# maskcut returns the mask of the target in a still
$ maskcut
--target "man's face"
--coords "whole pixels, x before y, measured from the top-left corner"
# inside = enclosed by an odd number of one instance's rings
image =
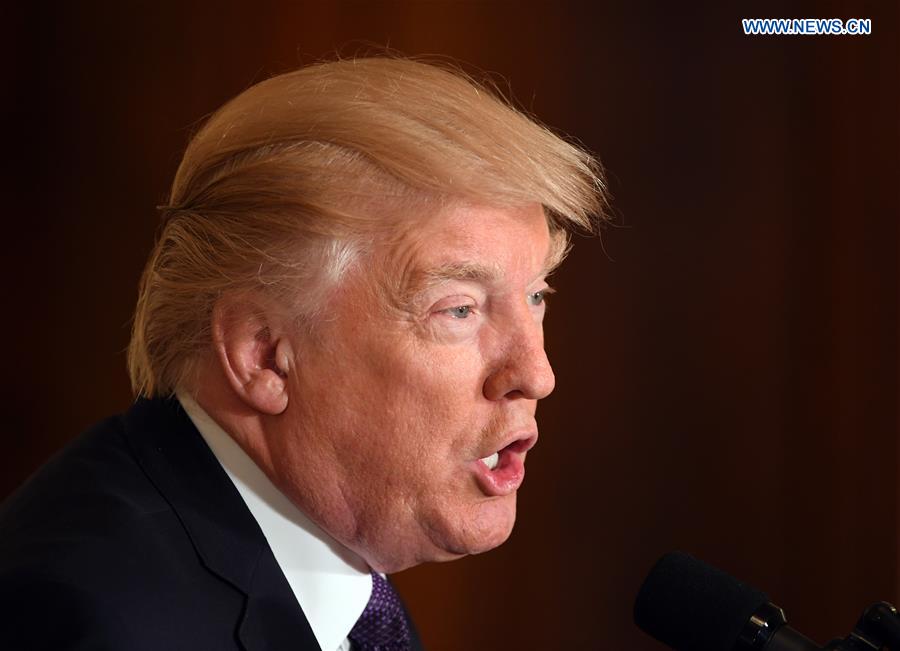
[[[543,209],[537,205],[516,209],[458,206],[414,225],[400,242],[376,256],[377,272],[369,264],[351,272],[332,299],[326,316],[313,335],[293,333],[288,405],[270,442],[278,482],[318,524],[381,571],[396,571],[425,561],[444,560],[493,548],[507,539],[515,521],[516,491],[523,480],[526,451],[537,441],[536,402],[553,391],[554,377],[543,348],[545,274],[554,253]]]

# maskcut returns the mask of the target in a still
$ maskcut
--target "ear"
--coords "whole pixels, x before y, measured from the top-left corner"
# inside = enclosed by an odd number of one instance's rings
[[[254,410],[269,415],[278,415],[286,409],[288,402],[288,389],[287,380],[293,357],[291,346],[281,330],[276,316],[245,295],[237,296],[225,295],[217,302],[213,309],[211,323],[213,344],[219,364],[230,387],[237,397]]]

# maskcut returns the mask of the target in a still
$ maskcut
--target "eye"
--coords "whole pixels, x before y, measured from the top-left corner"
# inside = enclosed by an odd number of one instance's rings
[[[535,292],[533,292],[528,294],[527,299],[530,305],[537,306],[546,303],[548,295],[554,293],[555,290],[549,287]]]
[[[456,319],[465,319],[471,314],[472,310],[472,306],[468,305],[462,305],[458,306],[454,306],[443,311]]]

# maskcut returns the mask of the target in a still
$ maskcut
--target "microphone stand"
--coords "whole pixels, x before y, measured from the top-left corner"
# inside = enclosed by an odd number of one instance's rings
[[[900,615],[894,606],[886,602],[879,602],[870,606],[863,612],[854,629],[846,638],[832,640],[822,651],[879,651],[885,647],[890,651],[900,651]]]

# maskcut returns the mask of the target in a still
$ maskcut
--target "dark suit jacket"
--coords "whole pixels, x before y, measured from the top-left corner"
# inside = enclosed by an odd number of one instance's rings
[[[141,400],[123,415],[98,424],[55,457],[0,507],[0,648],[9,649],[164,651],[247,650],[318,651],[318,644],[263,535],[238,492],[176,400]]]

